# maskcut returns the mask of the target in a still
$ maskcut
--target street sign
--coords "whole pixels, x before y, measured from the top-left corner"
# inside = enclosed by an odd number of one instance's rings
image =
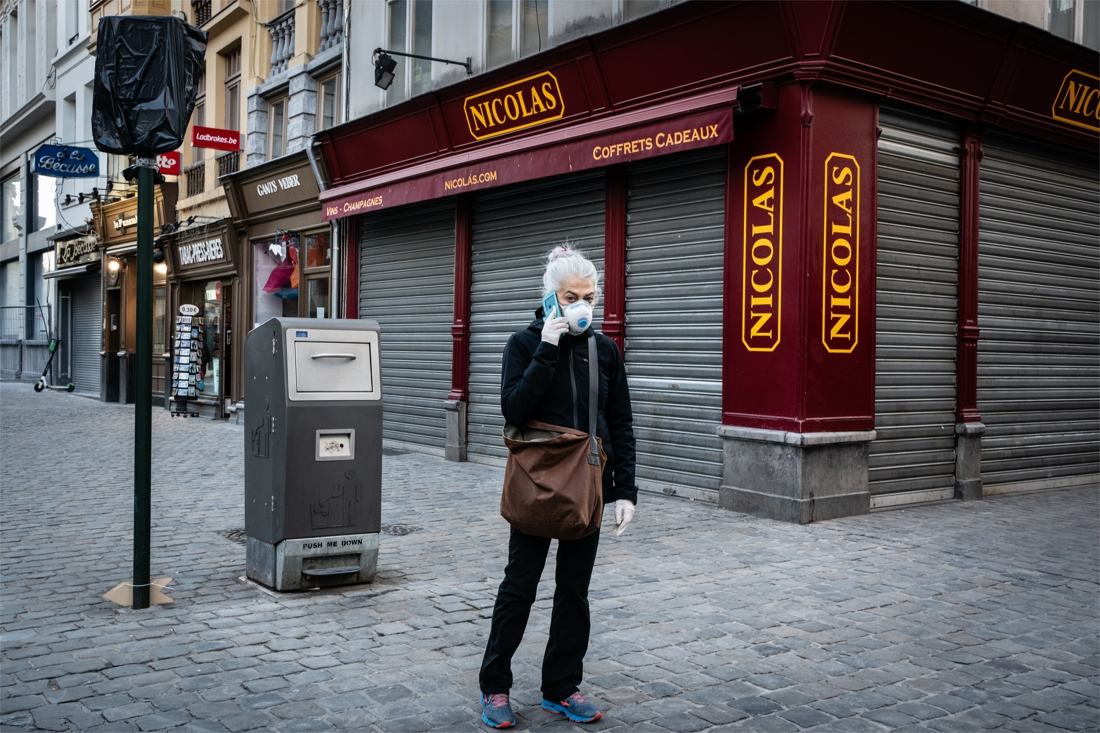
[[[159,173],[166,175],[181,175],[181,154],[178,150],[166,153],[159,154],[155,157]]]
[[[76,147],[52,145],[43,145],[34,152],[34,165],[35,173],[46,176],[59,177],[98,177],[99,173],[97,152],[89,149]]]
[[[192,129],[192,146],[200,148],[211,148],[229,151],[236,151],[240,150],[241,137],[239,131],[224,129],[195,126]]]

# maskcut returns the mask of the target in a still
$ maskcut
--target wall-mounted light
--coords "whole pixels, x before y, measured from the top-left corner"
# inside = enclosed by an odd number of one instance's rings
[[[108,261],[107,267],[109,271],[113,273],[117,273],[121,269],[121,265],[120,261],[116,258],[111,257]]]
[[[158,244],[154,246],[152,257],[153,262],[159,265],[165,261],[165,253],[162,244]]]
[[[391,56],[399,56],[420,59],[465,67],[468,76],[472,75],[472,57],[467,57],[465,62],[426,56],[376,48],[373,54],[372,61],[375,68],[375,85],[384,90],[388,89],[394,80],[397,63]]]
[[[157,273],[163,275],[167,273],[167,264],[163,262],[160,262],[156,264],[155,263],[154,268]]]

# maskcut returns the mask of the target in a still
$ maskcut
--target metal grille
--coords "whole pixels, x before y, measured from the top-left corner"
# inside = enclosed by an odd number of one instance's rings
[[[637,471],[638,487],[715,501],[722,476],[722,442],[716,431],[721,422],[724,235],[726,151],[720,148],[668,156],[630,166],[628,191],[625,360],[631,392],[635,434],[638,442]]]
[[[451,387],[451,371],[455,213],[453,199],[369,214],[360,218],[360,317],[374,319],[381,325],[381,363],[384,405],[383,434],[385,439],[442,450],[447,442],[444,403]]]
[[[903,112],[881,109],[880,118],[881,136],[878,143],[878,218],[877,243],[875,427],[877,438],[869,448],[869,476],[871,494],[909,493],[903,501],[927,501],[954,497],[956,345],[960,169],[958,149],[960,134],[958,128]]]
[[[99,396],[102,359],[100,355],[102,336],[102,314],[101,277],[97,274],[77,278],[72,281],[71,381],[75,384],[75,391],[86,395]]]
[[[474,200],[473,217],[470,395],[468,410],[468,454],[472,460],[507,458],[501,435],[504,422],[500,407],[501,364],[504,347],[511,334],[529,325],[541,303],[541,284],[547,252],[566,238],[584,250],[602,272],[605,200],[603,171],[541,180],[481,194]],[[596,307],[595,322],[602,322],[602,307]]]
[[[186,181],[186,194],[188,197],[198,195],[205,191],[205,160],[197,163],[184,169]]]
[[[1096,234],[1100,228],[1100,190],[1096,157],[1084,155],[1067,156],[1062,152],[991,136],[983,144],[985,154],[981,166],[978,377],[978,408],[987,427],[982,446],[982,487],[1023,483],[1019,488],[1039,488],[1095,481],[1100,467],[1100,251]]]
[[[228,174],[237,172],[239,169],[239,163],[240,155],[239,151],[230,151],[216,155],[216,161],[219,178]]]

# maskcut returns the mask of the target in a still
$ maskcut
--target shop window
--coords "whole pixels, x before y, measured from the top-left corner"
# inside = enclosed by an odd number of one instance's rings
[[[35,232],[45,229],[54,227],[56,223],[56,210],[55,193],[60,179],[34,174],[30,174],[28,178],[31,184],[31,198],[34,208],[30,223],[30,231]]]
[[[224,123],[225,129],[234,130],[239,130],[240,94],[241,68],[241,56],[240,47],[224,55],[225,75],[225,108]]]
[[[223,318],[223,295],[225,291],[220,279],[184,284],[184,302],[197,306],[203,319],[202,339],[199,343],[200,361],[197,386],[200,398],[218,399],[220,391],[220,380],[223,369],[222,336]]]
[[[21,220],[23,208],[20,182],[18,172],[2,180],[0,199],[0,241],[5,242],[16,238],[23,225]]]
[[[662,0],[623,0],[623,21],[629,21],[647,15],[660,9],[662,5]]]
[[[167,352],[166,333],[166,287],[162,285],[154,288],[153,301],[153,313],[154,319],[152,352],[154,356],[160,356]]]
[[[548,17],[547,0],[520,0],[521,24],[521,56],[525,57],[539,52],[547,47]]]
[[[1055,35],[1070,40],[1074,40],[1074,0],[1049,0],[1049,31]]]
[[[1080,42],[1087,47],[1095,51],[1100,51],[1100,0],[1083,0],[1082,17],[1082,38]]]
[[[294,234],[282,233],[278,238],[255,244],[253,255],[255,288],[254,293],[253,314],[254,328],[274,317],[298,317],[298,287],[299,281],[298,258],[298,237]]]
[[[432,56],[432,17],[433,9],[432,0],[412,0],[413,4],[413,53],[426,56]],[[412,96],[431,90],[432,74],[431,62],[423,59],[408,59],[411,65],[412,73]]]
[[[329,279],[331,260],[331,250],[330,231],[305,234],[303,239],[305,247],[305,259],[302,264],[303,276],[306,280],[306,318],[324,318],[331,315],[329,304]]]
[[[196,89],[196,101],[192,116],[192,122],[194,126],[206,127],[206,78],[205,69],[204,67],[197,80]],[[195,148],[188,145],[184,146],[190,150],[190,159],[192,164],[198,163],[204,160],[204,148]]]
[[[487,35],[487,64],[490,69],[509,63],[512,59],[512,52],[513,0],[488,0]]]
[[[281,157],[285,152],[287,109],[288,99],[282,98],[271,102],[269,120],[269,148],[268,155],[269,159]]]
[[[319,129],[327,129],[335,125],[338,121],[339,97],[339,74],[320,81],[321,113],[319,124]]]
[[[406,43],[407,36],[408,0],[389,0],[388,42],[385,48],[399,52],[407,52]],[[399,103],[406,98],[405,79],[405,68],[407,59],[399,57],[394,80],[387,91],[387,103],[391,105]]]

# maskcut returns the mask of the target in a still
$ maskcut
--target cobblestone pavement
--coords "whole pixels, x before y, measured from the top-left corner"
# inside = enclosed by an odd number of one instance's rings
[[[1,388],[0,728],[6,730],[158,731],[479,730],[477,673],[506,550],[507,524],[495,513],[502,470],[410,454],[385,457],[383,524],[407,526],[382,537],[379,578],[371,585],[276,596],[243,582],[245,552],[231,531],[243,527],[241,428],[154,412],[153,576],[172,576],[172,604],[135,612],[103,601],[100,595],[130,575],[132,409],[6,383]],[[593,631],[583,691],[605,709],[604,718],[586,730],[658,731],[846,731],[1095,730],[1100,729],[1098,659],[1098,492],[1090,488],[880,513],[801,527],[734,514],[698,502],[644,495],[631,529],[619,539],[604,532],[592,590]],[[541,711],[538,673],[553,590],[545,579],[516,663],[514,696],[521,730],[582,729]]]

